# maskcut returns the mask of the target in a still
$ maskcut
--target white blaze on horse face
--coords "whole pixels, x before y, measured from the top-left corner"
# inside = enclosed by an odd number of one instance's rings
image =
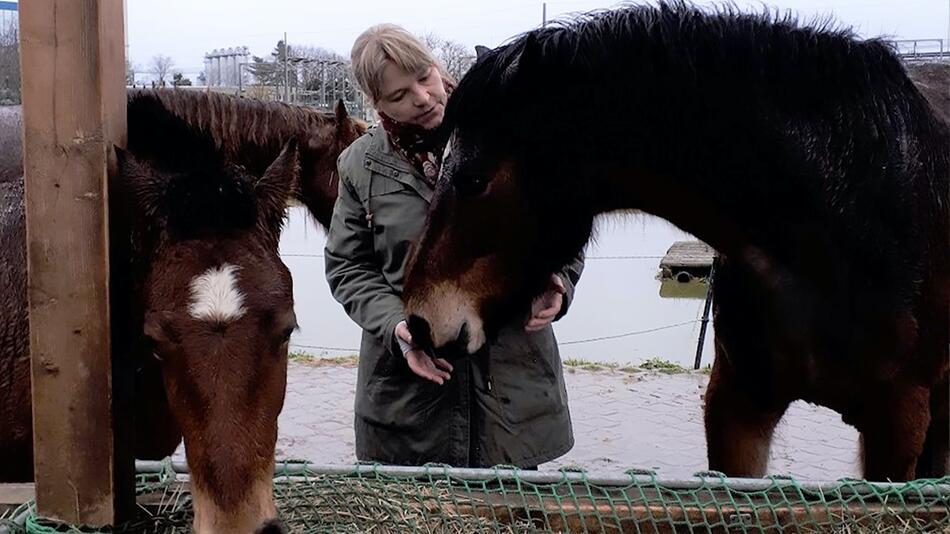
[[[244,295],[237,287],[237,279],[236,272],[241,268],[230,264],[223,264],[219,267],[212,268],[191,280],[191,303],[189,307],[189,313],[194,319],[222,322],[235,320],[243,316],[246,311],[244,307]]]

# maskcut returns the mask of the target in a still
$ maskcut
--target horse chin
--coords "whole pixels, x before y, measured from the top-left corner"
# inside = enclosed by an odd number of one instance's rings
[[[456,282],[444,282],[434,286],[422,299],[411,299],[407,306],[409,329],[416,341],[423,346],[440,350],[444,349],[449,350],[456,347],[470,353],[476,352],[486,341],[483,321],[478,311],[478,305]]]
[[[464,347],[467,354],[473,354],[479,350],[486,342],[486,334],[482,319],[476,316],[464,323],[459,334],[459,344]]]
[[[482,348],[485,344],[487,340],[487,335],[481,319],[475,315],[470,315],[462,318],[460,327],[455,330],[456,334],[438,338],[440,342],[433,343],[433,347],[439,352],[445,354],[473,354]]]

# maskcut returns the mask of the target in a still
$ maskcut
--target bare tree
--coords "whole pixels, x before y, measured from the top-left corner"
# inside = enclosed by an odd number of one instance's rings
[[[313,60],[330,60],[345,61],[348,59],[337,53],[321,47],[313,46],[302,46],[291,47],[293,59],[302,58]]]
[[[174,63],[171,57],[160,54],[153,57],[151,62],[150,71],[156,78],[156,82],[161,85],[164,85],[166,78],[170,76],[174,67]]]
[[[430,32],[424,35],[417,36],[428,49],[437,55],[437,51],[441,48],[443,40],[439,35],[433,32]]]
[[[20,79],[20,67],[18,45],[17,26],[11,22],[8,26],[0,27],[0,104],[19,104],[21,92]]]
[[[457,81],[465,74],[475,61],[475,55],[473,51],[468,49],[460,43],[449,40],[445,40],[439,53],[439,57],[449,74]]]
[[[325,98],[329,101],[341,98],[347,101],[355,101],[357,89],[349,77],[349,63],[347,59],[339,54],[320,47],[308,46],[300,46],[293,49],[294,54],[292,61],[299,67],[301,89],[319,93],[321,102]]]
[[[460,79],[475,61],[475,54],[474,49],[470,50],[464,45],[455,41],[445,39],[434,33],[430,33],[420,37],[420,39],[433,53],[436,57],[442,63],[449,75],[453,77],[456,81]]]
[[[134,65],[128,58],[125,59],[126,75],[125,74],[126,81],[126,85],[134,85],[136,80],[135,79],[136,72],[141,70],[138,66]]]

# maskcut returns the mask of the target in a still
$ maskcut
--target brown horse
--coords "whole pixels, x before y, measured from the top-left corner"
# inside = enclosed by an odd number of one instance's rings
[[[173,453],[184,435],[195,500],[195,530],[200,533],[251,532],[275,516],[271,482],[278,416],[285,392],[287,341],[295,325],[290,274],[278,256],[278,240],[288,198],[296,197],[307,204],[318,221],[328,221],[336,193],[335,158],[366,126],[349,119],[341,105],[333,115],[211,94],[163,91],[130,92],[128,104],[129,152],[117,150],[118,172],[110,187],[112,237],[128,243],[125,257],[113,257],[113,358],[135,366],[135,404],[127,411],[134,420],[136,457],[160,459]],[[0,312],[0,440],[0,481],[32,479],[32,443],[23,224],[22,166],[0,168],[4,199],[0,243],[4,251],[0,279],[14,291],[5,292]],[[4,137],[5,148],[19,150],[19,135]]]
[[[709,466],[734,477],[765,474],[772,431],[791,401],[802,399],[835,409],[862,434],[865,477],[876,481],[946,474],[948,458],[948,300],[950,296],[950,253],[948,239],[948,129],[908,77],[895,53],[881,41],[857,41],[848,31],[806,27],[789,18],[695,9],[679,1],[588,15],[562,25],[533,31],[479,59],[452,94],[445,119],[450,136],[431,213],[407,276],[404,298],[413,338],[437,347],[459,342],[473,352],[505,321],[528,310],[531,299],[545,289],[548,277],[576,255],[589,238],[596,214],[635,208],[664,218],[714,246],[719,253],[715,298],[716,358],[704,402]]]

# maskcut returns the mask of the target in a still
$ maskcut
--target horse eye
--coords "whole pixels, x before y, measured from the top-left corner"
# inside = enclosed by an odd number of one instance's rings
[[[460,196],[465,197],[473,197],[481,195],[486,191],[489,181],[487,178],[481,175],[473,175],[467,174],[457,178],[455,181],[456,188]]]
[[[297,328],[296,326],[286,327],[285,329],[281,334],[281,335],[280,339],[284,342],[288,342],[293,333]]]

